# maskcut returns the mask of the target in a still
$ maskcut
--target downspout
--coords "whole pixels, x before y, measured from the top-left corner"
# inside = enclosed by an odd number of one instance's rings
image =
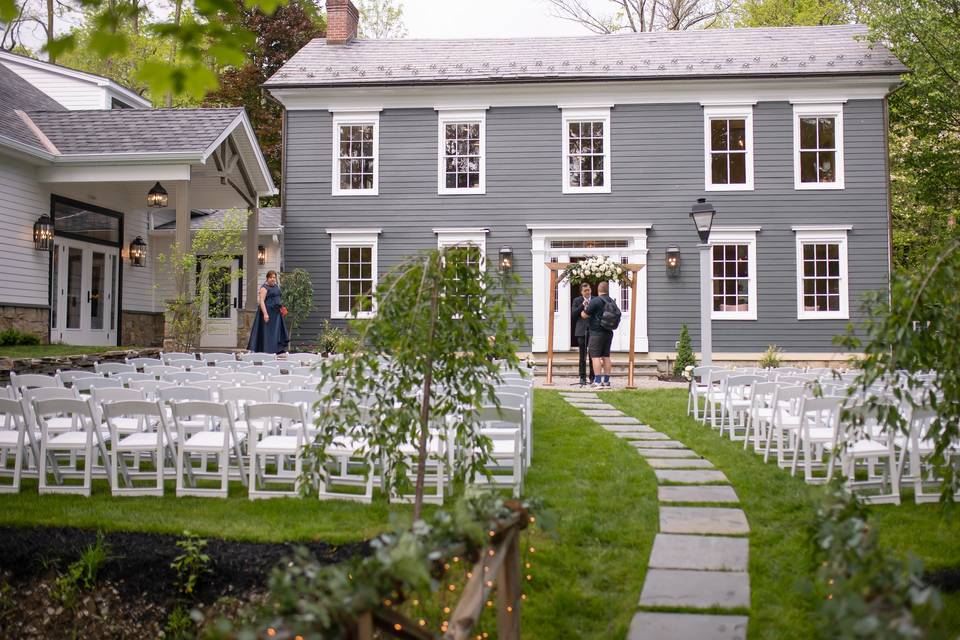
[[[889,109],[888,96],[883,97],[883,116],[885,153],[884,162],[887,195],[888,249],[888,280],[887,285],[888,303],[891,302],[891,291],[893,268],[893,248],[892,250],[893,236],[892,199],[892,186],[890,164],[889,120]]]

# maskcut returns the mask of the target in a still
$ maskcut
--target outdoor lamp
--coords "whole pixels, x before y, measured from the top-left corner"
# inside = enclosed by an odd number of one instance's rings
[[[696,203],[691,208],[690,215],[695,225],[702,244],[707,244],[709,239],[714,216],[716,212],[713,206],[709,203],[707,203],[705,198],[698,198]]]
[[[168,193],[158,181],[154,185],[147,194],[147,201],[148,207],[155,208],[165,208],[168,204]]]
[[[266,252],[265,245],[259,244],[257,250],[257,259],[259,265],[264,265],[266,260]]]
[[[513,265],[513,251],[509,246],[505,246],[500,249],[500,272],[507,272],[511,270]]]
[[[666,249],[666,271],[668,276],[675,277],[680,275],[680,249],[675,246],[671,246]]]
[[[137,236],[129,245],[129,258],[131,266],[140,267],[146,267],[146,255],[147,245],[141,236]]]
[[[54,227],[52,219],[48,215],[44,214],[36,221],[33,227],[33,236],[35,249],[41,251],[51,251],[53,247]]]

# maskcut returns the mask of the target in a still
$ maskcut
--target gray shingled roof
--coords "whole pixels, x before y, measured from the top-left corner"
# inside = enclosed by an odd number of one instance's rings
[[[191,211],[191,221],[190,226],[191,230],[198,230],[208,225],[217,224],[223,221],[230,209],[203,209]],[[279,207],[260,207],[259,230],[270,230],[279,228],[281,224],[281,211]],[[155,226],[156,230],[170,230],[175,229],[175,220]]]
[[[44,147],[26,124],[14,111],[18,110],[22,111],[39,110],[64,110],[64,107],[5,66],[0,63],[0,135],[38,150],[45,151]]]
[[[744,29],[718,29],[544,38],[432,40],[403,39],[387,40],[355,40],[346,45],[329,45],[321,38],[308,43],[265,83],[266,87],[422,84],[676,78],[895,74],[908,71],[887,48],[866,42],[867,27],[861,25]]]
[[[206,150],[241,112],[243,108],[211,108],[207,109],[130,109],[63,111],[29,111],[28,115],[63,155],[113,153],[200,152]]]

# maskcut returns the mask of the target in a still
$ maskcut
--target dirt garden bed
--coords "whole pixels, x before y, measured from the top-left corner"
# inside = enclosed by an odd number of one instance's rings
[[[192,597],[186,599],[178,592],[176,571],[170,565],[182,551],[175,543],[181,538],[169,535],[138,533],[108,533],[103,538],[108,557],[98,572],[91,588],[80,590],[71,602],[65,602],[58,589],[58,580],[85,551],[97,543],[96,531],[68,528],[0,528],[3,551],[0,555],[0,638],[145,638],[178,637],[175,633],[163,632],[179,602],[183,612],[193,609],[203,613],[205,623],[223,616],[236,619],[248,605],[262,601],[269,572],[292,553],[296,546],[304,546],[322,562],[335,563],[369,550],[365,542],[338,546],[313,541],[302,545],[251,543],[209,538],[203,552],[210,556],[209,571],[202,576]]]

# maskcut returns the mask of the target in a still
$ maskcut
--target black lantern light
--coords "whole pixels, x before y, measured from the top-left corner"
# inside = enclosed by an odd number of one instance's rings
[[[49,215],[44,214],[36,221],[33,227],[33,236],[35,249],[41,251],[51,251],[53,247],[54,229],[53,222]]]
[[[257,249],[257,259],[259,265],[264,265],[266,261],[266,250],[264,245],[260,244]]]
[[[147,245],[141,236],[137,236],[129,245],[129,258],[131,266],[138,267],[146,267],[146,257]]]
[[[168,193],[160,183],[156,182],[154,186],[150,190],[147,195],[147,206],[153,208],[164,208],[168,206]]]
[[[671,246],[666,249],[666,271],[668,276],[675,277],[680,275],[681,260],[680,259],[680,249],[675,246]]]
[[[709,203],[707,203],[705,198],[698,198],[696,203],[691,208],[690,216],[693,220],[702,243],[707,245],[709,238],[714,216],[716,212],[713,206]]]
[[[505,273],[511,270],[513,266],[513,251],[508,245],[501,248],[499,253],[500,257],[499,266],[500,264],[500,271]]]

